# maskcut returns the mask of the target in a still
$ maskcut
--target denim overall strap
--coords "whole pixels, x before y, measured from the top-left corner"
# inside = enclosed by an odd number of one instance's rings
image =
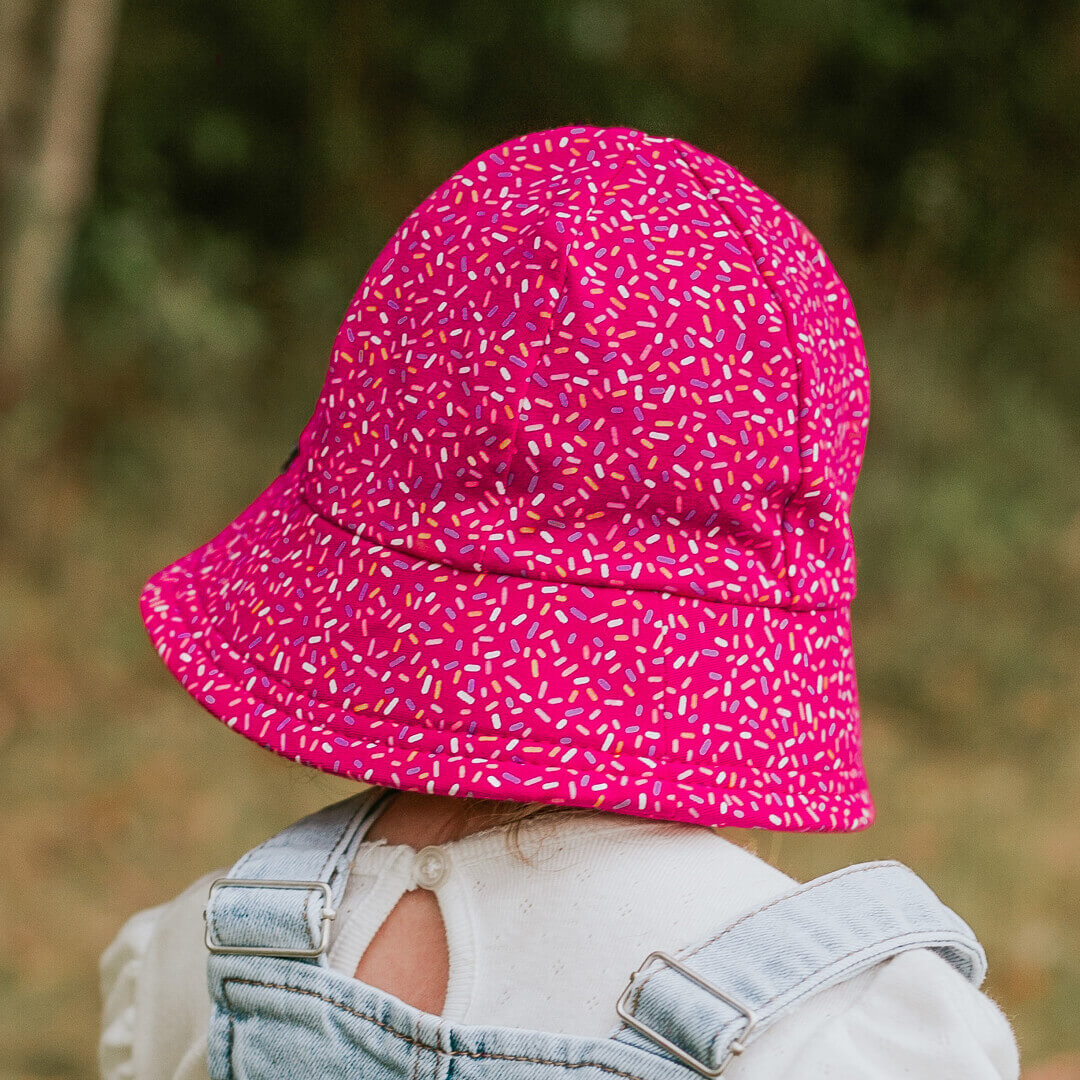
[[[329,927],[342,896],[351,862],[368,823],[388,794],[372,790],[334,804],[304,818],[247,853],[232,868],[227,876],[214,883],[205,910],[207,947],[212,954],[285,956],[311,960],[325,967]]]
[[[854,865],[814,880],[748,914],[704,942],[672,956],[653,952],[633,975],[617,1006],[624,1023],[613,1037],[624,1043],[667,1054],[708,1076],[716,1076],[783,1013],[808,996],[851,977],[906,949],[932,948],[977,987],[986,971],[985,954],[973,932],[912,870],[893,860]]]

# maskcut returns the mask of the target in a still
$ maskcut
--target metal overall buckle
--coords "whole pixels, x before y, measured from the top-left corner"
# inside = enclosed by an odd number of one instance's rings
[[[646,958],[636,971],[631,974],[629,983],[616,1003],[616,1011],[623,1021],[658,1044],[684,1064],[706,1077],[713,1078],[719,1077],[735,1057],[745,1051],[747,1038],[758,1023],[758,1018],[750,1008],[712,984],[665,952],[655,951]],[[635,981],[653,960],[660,960],[739,1012],[747,1021],[738,1039],[732,1041],[728,1050],[717,1066],[713,1068],[693,1056],[635,1017],[627,1008],[629,998],[634,988]]]
[[[204,939],[206,946],[211,953],[291,958],[315,958],[325,953],[329,948],[330,924],[338,912],[331,906],[332,894],[329,884],[319,881],[240,879],[223,877],[215,880],[211,885],[204,913],[205,930]],[[215,938],[208,913],[210,904],[216,890],[223,887],[232,888],[277,888],[309,891],[316,890],[322,892],[323,906],[320,916],[321,932],[319,945],[311,948],[291,949],[261,946],[237,946],[224,944]]]

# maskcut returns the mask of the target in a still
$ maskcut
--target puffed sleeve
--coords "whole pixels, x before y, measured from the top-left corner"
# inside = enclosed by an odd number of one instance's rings
[[[102,1024],[98,1050],[99,1068],[102,1080],[137,1080],[133,1059],[135,1035],[137,1028],[135,999],[139,976],[147,946],[166,904],[137,912],[129,918],[102,955],[99,964],[102,1005]]]
[[[202,910],[210,883],[221,871],[204,876],[171,901],[132,915],[100,958],[100,972],[103,1013],[98,1052],[101,1080],[204,1080],[205,1076],[205,1032],[210,1009],[206,978],[206,953],[202,938]]]
[[[755,1042],[729,1071],[731,1080],[773,1080],[796,1075],[806,1080],[1019,1080],[1019,1057],[1014,1034],[1007,1018],[993,1000],[972,986],[944,960],[926,949],[905,952],[846,982],[815,995],[781,1019]]]

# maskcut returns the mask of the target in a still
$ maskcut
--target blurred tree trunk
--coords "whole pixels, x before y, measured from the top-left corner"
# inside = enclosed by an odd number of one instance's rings
[[[112,48],[118,0],[62,0],[56,6],[50,76],[40,111],[37,143],[30,153],[25,178],[13,198],[14,212],[7,249],[3,254],[3,304],[0,313],[0,370],[13,385],[16,396],[34,381],[47,356],[60,339],[60,305],[63,279],[80,216],[92,188],[101,107]],[[26,21],[30,0],[0,0],[3,6],[14,5],[9,17],[14,24]],[[17,91],[12,76],[7,102],[0,101],[4,109]]]
[[[16,163],[19,158],[18,138],[19,114],[26,104],[32,72],[29,45],[30,29],[36,6],[36,0],[4,0],[0,5],[0,42],[3,46],[4,55],[0,67],[0,198],[7,199],[15,179]],[[9,228],[11,220],[5,220],[2,225]]]

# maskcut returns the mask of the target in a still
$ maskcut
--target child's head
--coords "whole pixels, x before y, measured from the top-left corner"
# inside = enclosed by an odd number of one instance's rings
[[[850,298],[818,243],[798,220],[729,165],[683,142],[619,128],[566,127],[515,138],[481,154],[420,203],[373,262],[338,331],[323,392],[288,469],[221,535],[153,577],[143,594],[143,614],[158,651],[189,692],[216,716],[265,747],[315,767],[403,790],[600,808],[644,817],[792,830],[858,830],[873,820],[861,757],[849,611],[856,571],[848,516],[868,420],[868,375]]]

